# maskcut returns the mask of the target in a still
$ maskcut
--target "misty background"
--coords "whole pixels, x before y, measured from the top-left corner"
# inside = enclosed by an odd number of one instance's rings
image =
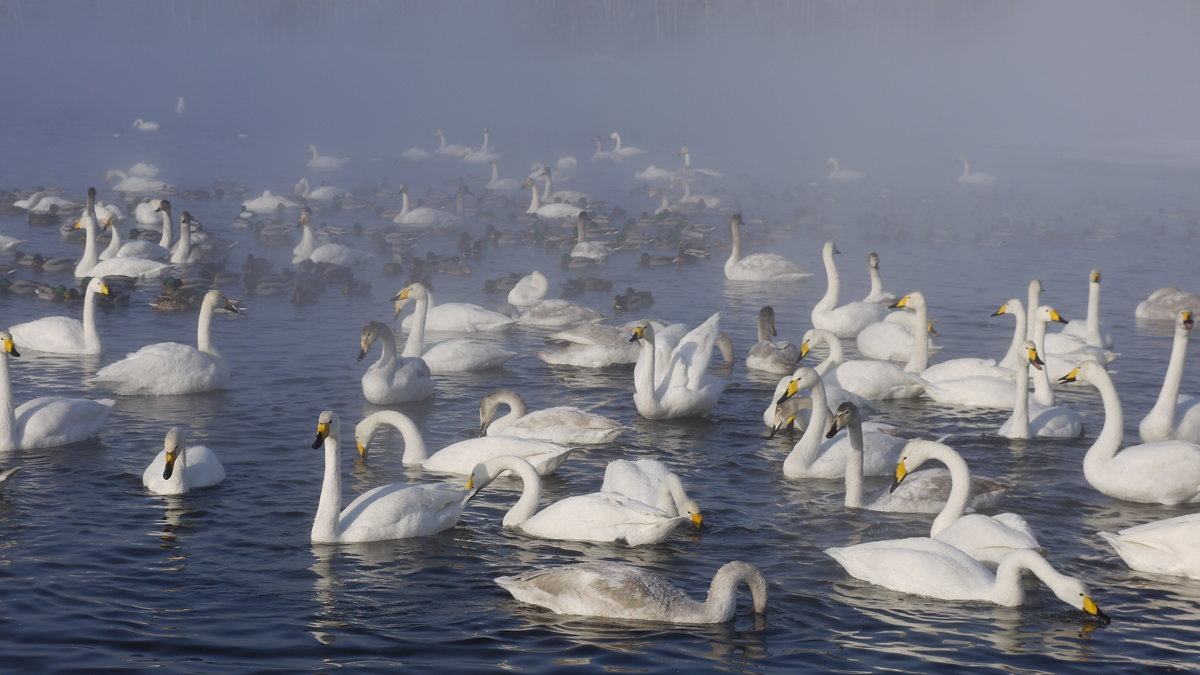
[[[1194,68],[1200,61],[1200,5],[1188,2],[1001,2],[533,0],[502,2],[93,1],[6,0],[0,3],[0,71],[7,93],[0,139],[9,150],[0,164],[0,178],[6,186],[35,184],[64,173],[82,183],[101,179],[98,171],[151,158],[170,172],[169,183],[221,176],[271,188],[275,180],[294,182],[313,142],[326,154],[350,157],[355,179],[403,178],[392,163],[407,147],[435,148],[434,129],[445,129],[448,142],[478,147],[483,126],[489,126],[506,176],[523,175],[526,163],[570,154],[585,162],[594,148],[591,138],[615,130],[650,154],[624,166],[676,166],[679,145],[690,145],[695,163],[770,184],[789,185],[824,176],[827,155],[866,172],[877,185],[944,185],[960,172],[954,157],[966,153],[975,169],[998,174],[1007,188],[1044,181],[1035,168],[1011,165],[1008,148],[1036,148],[1060,157],[1180,167],[1200,166],[1200,142],[1194,130],[1200,99]],[[172,157],[171,136],[182,128],[214,138],[213,157]],[[138,117],[163,124],[160,134],[132,134],[130,124]],[[188,102],[185,116],[172,113],[179,95]]]

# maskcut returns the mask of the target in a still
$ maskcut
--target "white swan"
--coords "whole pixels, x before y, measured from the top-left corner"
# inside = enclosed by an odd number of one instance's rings
[[[870,280],[870,289],[867,295],[863,300],[865,302],[874,302],[882,304],[889,305],[897,300],[897,296],[893,293],[884,289],[880,271],[880,260],[877,253],[872,252],[868,254],[868,269]]]
[[[766,610],[767,588],[765,579],[757,569],[745,562],[733,561],[722,566],[713,577],[705,603],[697,602],[662,577],[622,563],[598,561],[535,570],[518,575],[497,577],[495,581],[520,601],[540,606],[560,614],[679,623],[723,623],[732,619],[736,609],[736,588],[743,582],[750,586],[755,613],[762,614]]]
[[[163,181],[139,175],[130,175],[120,170],[110,170],[105,173],[104,182],[108,183],[115,178],[119,180],[111,187],[116,192],[139,194],[157,193],[166,190],[169,186]]]
[[[1017,549],[1040,549],[1035,535],[1021,516],[1011,513],[1004,513],[993,516],[978,514],[964,515],[972,490],[970,471],[965,461],[954,449],[941,443],[919,439],[908,442],[895,468],[895,485],[901,485],[910,472],[930,460],[940,461],[949,469],[952,484],[949,498],[933,522],[930,535],[934,539],[950,544],[982,562],[999,563],[1006,554]]]
[[[742,257],[741,227],[743,223],[741,214],[733,214],[730,219],[732,249],[724,267],[726,279],[733,281],[792,281],[810,277],[810,273],[796,266],[781,255],[770,253],[759,253]]]
[[[790,478],[837,478],[845,476],[848,453],[852,453],[852,442],[847,434],[827,439],[826,435],[830,420],[827,395],[821,377],[813,369],[805,367],[797,370],[798,376],[788,384],[779,403],[796,396],[799,391],[807,390],[812,400],[810,422],[783,462],[783,474]],[[891,475],[900,450],[906,440],[878,431],[867,431],[863,437],[864,461],[862,475]]]
[[[1072,320],[1060,330],[1062,335],[1078,339],[1093,347],[1105,349],[1111,349],[1113,345],[1112,335],[1103,330],[1099,316],[1099,305],[1101,274],[1099,270],[1093,268],[1089,274],[1089,291],[1086,317],[1084,321]],[[1047,348],[1056,351],[1064,351],[1051,344],[1047,344]]]
[[[925,390],[926,384],[920,376],[928,361],[928,340],[913,340],[909,359],[903,368],[892,362],[867,360],[847,360],[825,376],[832,383],[846,391],[872,401],[918,397]],[[927,305],[922,293],[915,291],[903,297],[892,306],[896,308],[910,308],[916,312],[915,325],[926,325],[928,321]],[[885,311],[880,305],[873,305]]]
[[[957,182],[961,185],[984,187],[992,186],[996,181],[996,177],[991,174],[984,172],[971,172],[967,158],[960,154],[957,159],[963,166],[963,170],[961,175],[957,177]]]
[[[1200,444],[1200,397],[1179,395],[1190,331],[1194,324],[1192,311],[1183,310],[1177,316],[1171,352],[1163,384],[1155,404],[1139,425],[1139,433],[1143,443],[1176,439]]]
[[[381,405],[411,402],[430,398],[434,392],[434,384],[428,365],[419,357],[397,357],[394,333],[388,326],[379,322],[370,322],[363,327],[360,342],[360,350],[357,360],[362,361],[372,345],[378,341],[381,345],[381,357],[368,368],[361,379],[363,394],[368,402]]]
[[[308,146],[311,156],[307,163],[308,168],[317,171],[333,171],[342,169],[349,159],[326,155],[320,155],[317,148],[313,143]]]
[[[916,313],[907,311],[891,311],[883,321],[873,323],[865,327],[854,339],[860,355],[869,359],[899,361],[906,361],[911,357],[914,336],[921,335],[928,343],[927,351],[932,352],[935,348],[931,339],[936,336],[931,319],[925,326],[918,326]]]
[[[1013,370],[996,366],[991,360],[975,359],[955,359],[949,362],[929,367],[921,373],[926,395],[931,399],[940,403],[966,407],[986,407],[1013,410],[1016,400],[1013,379],[1015,375]],[[1014,338],[1020,335],[1024,345],[1024,332],[1025,316],[1023,312],[1018,318],[1018,323]],[[1010,300],[996,313],[1005,313],[1021,306],[1018,300]],[[926,373],[936,372],[945,379],[929,379]]]
[[[165,263],[144,258],[126,257],[117,257],[106,260],[100,260],[97,239],[99,235],[99,227],[94,208],[95,188],[89,188],[88,206],[85,214],[74,226],[85,230],[85,245],[84,252],[75,268],[75,277],[95,277],[120,276],[133,277],[141,281],[148,281],[160,279],[170,271],[170,266]]]
[[[544,299],[549,290],[549,279],[537,269],[519,279],[507,295],[508,303],[519,308],[531,307]]]
[[[138,239],[127,241],[123,241],[119,231],[119,227],[111,218],[104,221],[104,228],[110,231],[111,235],[110,244],[98,255],[101,261],[117,258],[140,258],[154,260],[162,262],[169,258],[170,252],[156,242]]]
[[[566,220],[578,218],[583,209],[569,204],[559,202],[542,204],[536,183],[528,178],[522,183],[522,187],[527,187],[531,189],[530,205],[526,211],[527,214],[535,214],[540,217],[552,220]]]
[[[959,497],[953,491],[955,478],[952,471],[947,469],[927,469],[919,471],[907,471],[903,482],[894,482],[890,488],[884,488],[864,501],[863,494],[863,462],[864,442],[862,425],[859,408],[851,402],[843,402],[838,408],[826,437],[831,438],[843,429],[848,429],[847,434],[850,441],[850,451],[846,453],[844,507],[884,512],[939,513],[953,497]],[[1007,491],[1007,486],[985,478],[969,476],[969,495],[970,507],[983,508],[993,505]]]
[[[311,209],[305,205],[302,210],[299,225],[302,229],[301,240],[293,250],[292,264],[297,265],[307,260],[346,267],[353,267],[371,257],[373,254],[346,245],[330,242],[318,244],[315,234],[310,224]],[[181,234],[181,238],[172,259],[174,263],[177,256],[186,255],[185,238]]]
[[[97,277],[90,280],[86,288],[83,303],[83,321],[71,317],[57,316],[46,317],[12,326],[8,331],[18,343],[30,345],[29,349],[53,353],[76,354],[103,354],[102,345],[96,327],[95,315],[97,294],[111,295],[108,287],[102,278]]]
[[[610,133],[610,138],[615,141],[615,147],[609,152],[618,160],[645,153],[642,149],[632,146],[626,146],[622,144],[622,139],[619,133],[614,131]]]
[[[757,327],[758,342],[750,348],[746,361],[747,368],[779,373],[791,373],[800,357],[800,349],[794,344],[786,341],[772,342],[771,338],[777,335],[775,325],[775,313],[773,307],[768,305],[761,308],[758,316]]]
[[[634,401],[639,413],[647,419],[665,419],[704,415],[711,411],[727,385],[727,381],[706,373],[719,332],[719,313],[715,313],[702,324],[683,337],[671,352],[669,359],[662,365],[656,364],[655,347],[655,328],[648,322],[642,322],[634,330],[631,340],[642,340],[642,347],[635,369],[635,386]]]
[[[499,172],[497,161],[493,160],[490,162],[491,168],[491,177],[485,188],[490,190],[499,192],[504,191],[513,191],[521,188],[521,181],[515,178],[501,178]]]
[[[504,315],[470,303],[452,303],[436,304],[431,292],[422,283],[416,282],[405,287],[392,298],[398,312],[403,306],[402,302],[410,298],[417,299],[424,298],[429,306],[426,315],[426,329],[432,331],[464,333],[483,332],[502,332],[510,328],[516,321]],[[410,316],[401,321],[401,326],[406,330],[412,330],[416,317]]]
[[[874,302],[853,301],[839,306],[840,286],[840,277],[833,256],[840,252],[832,241],[824,243],[822,254],[827,280],[827,291],[810,312],[813,327],[829,330],[839,337],[854,337],[866,326],[885,319],[888,310]]]
[[[441,227],[454,218],[453,214],[436,208],[423,206],[410,209],[408,190],[407,186],[402,184],[398,187],[402,198],[402,204],[400,212],[393,219],[393,223],[417,227]]]
[[[1075,438],[1083,433],[1083,418],[1078,412],[1063,406],[1047,406],[1030,403],[1028,390],[1029,366],[1034,366],[1038,371],[1035,377],[1042,379],[1045,390],[1050,391],[1047,373],[1035,345],[1032,341],[1026,341],[1028,357],[1017,369],[1013,383],[1015,396],[1015,402],[1012,414],[998,430],[998,435],[1012,439],[1028,439],[1032,437],[1051,438]]]
[[[610,461],[605,469],[601,492],[616,493],[647,504],[658,502],[657,506],[671,515],[681,515],[679,505],[685,505],[684,513],[700,514],[700,510],[688,496],[678,475],[671,471],[663,462],[653,459],[625,460],[620,459]],[[666,490],[672,494],[672,500],[663,500],[664,484],[671,483]]]
[[[640,171],[634,173],[634,178],[641,181],[659,181],[669,183],[675,181],[678,177],[677,172],[657,167],[653,164]]]
[[[97,400],[51,396],[29,400],[14,409],[8,359],[20,356],[12,335],[6,331],[0,331],[0,344],[3,348],[0,358],[0,451],[23,450],[65,445],[95,437],[110,414],[114,401],[109,399]]]
[[[606,317],[602,314],[586,306],[564,299],[545,299],[532,306],[522,310],[516,319],[516,323],[524,327],[561,330],[587,323],[593,323]]]
[[[374,445],[374,438],[379,426],[390,425],[399,432],[404,443],[401,463],[407,466],[420,466],[429,471],[468,476],[480,462],[504,455],[519,457],[528,462],[541,475],[552,473],[569,457],[573,449],[552,442],[507,436],[476,437],[453,443],[429,455],[421,433],[412,420],[400,412],[391,410],[379,410],[369,415],[356,425],[355,436],[360,457],[365,461]]]
[[[629,340],[631,328],[624,326],[619,327],[593,323],[585,323],[547,336],[546,341],[558,347],[557,349],[538,350],[534,356],[549,364],[589,368],[603,368],[615,365],[636,363],[640,352],[640,345]],[[659,323],[657,327],[662,328],[666,325]]]
[[[1013,379],[1019,359],[1025,357],[1023,350],[1027,337],[1027,326],[1028,318],[1021,300],[1013,298],[1004,303],[990,316],[1008,315],[1014,317],[1015,321],[1009,348],[999,364],[995,360],[973,357],[961,357],[929,365],[921,374],[922,379],[929,383],[978,376],[985,376],[1003,379]]]
[[[496,161],[500,156],[492,151],[490,144],[489,130],[486,126],[483,130],[483,141],[479,149],[470,151],[462,157],[463,161],[470,163],[481,164],[485,164]]]
[[[828,400],[834,402],[851,401],[862,410],[874,410],[875,406],[870,400],[858,394],[843,389],[836,381],[835,370],[846,362],[843,346],[840,339],[830,332],[822,329],[808,329],[802,338],[801,347],[801,359],[805,359],[815,346],[824,344],[828,351],[827,356],[813,368],[822,379]],[[772,404],[782,395],[788,383],[799,376],[793,371],[792,376],[781,379],[777,385],[771,399]]]
[[[1102,429],[1085,456],[1083,464],[1085,478],[1094,489],[1113,498],[1142,503],[1180,504],[1200,502],[1200,445],[1180,440],[1169,440],[1130,446],[1120,450],[1123,434],[1123,418],[1121,404],[1115,387],[1105,368],[1093,361],[1086,361],[1062,378],[1063,382],[1082,381],[1090,383],[1100,391],[1106,417]]]
[[[211,328],[213,312],[219,307],[236,314],[240,310],[218,290],[214,289],[207,292],[200,307],[197,331],[197,347],[171,342],[150,344],[118,361],[103,367],[90,381],[124,395],[170,395],[200,393],[221,389],[228,381],[229,367],[212,342]]]
[[[854,183],[861,182],[867,175],[859,170],[841,168],[837,159],[833,157],[829,157],[825,162],[831,169],[827,177],[830,182],[841,183]]]
[[[253,212],[266,214],[275,213],[281,208],[288,209],[300,207],[298,203],[281,196],[274,195],[270,190],[264,190],[263,194],[257,197],[246,200],[243,204],[243,208]]]
[[[699,527],[703,521],[698,506],[679,491],[673,491],[678,482],[662,484],[656,504],[674,504],[671,511],[615,493],[598,492],[565,498],[536,511],[541,493],[541,480],[534,468],[524,459],[511,456],[500,456],[480,463],[475,467],[467,484],[468,489],[485,487],[500,474],[511,471],[519,476],[523,484],[521,496],[505,515],[502,522],[505,527],[515,527],[532,536],[548,539],[572,541],[619,542],[632,546],[663,542],[678,526],[689,521]]]
[[[479,412],[480,432],[489,436],[504,435],[545,440],[565,445],[610,443],[628,428],[609,418],[585,411],[575,406],[556,406],[529,412],[525,402],[518,392],[510,389],[503,389],[488,394],[481,400]],[[507,405],[510,410],[507,414],[493,421],[501,405]]]
[[[690,151],[687,146],[683,146],[678,153],[683,159],[683,166],[678,172],[682,177],[709,178],[717,179],[723,178],[725,174],[714,170],[702,168],[692,168]]]
[[[195,489],[211,486],[221,482],[227,475],[217,455],[209,447],[199,445],[189,446],[182,427],[172,427],[165,436],[163,447],[143,472],[143,485],[153,493],[163,495],[180,495]]]
[[[146,121],[141,118],[136,118],[132,124],[134,129],[144,132],[154,132],[160,130],[160,124],[155,122]]]
[[[1135,309],[1135,318],[1142,320],[1149,320],[1174,321],[1180,312],[1185,310],[1194,311],[1200,306],[1200,295],[1185,292],[1174,286],[1170,286],[1157,289],[1145,300],[1139,302]]]
[[[314,449],[325,446],[325,472],[319,501],[311,532],[311,541],[319,543],[348,543],[377,541],[429,535],[449,529],[457,522],[472,492],[450,483],[409,486],[394,484],[377,487],[360,495],[344,508],[340,508],[341,498],[341,476],[339,443],[340,423],[338,416],[331,411],[323,411],[319,416],[316,439],[312,445]]]
[[[586,241],[586,228],[591,219],[586,211],[580,211],[577,222],[577,242],[570,252],[570,257],[581,257],[599,261],[605,260],[610,252],[608,248],[603,242],[593,241]]]
[[[1059,573],[1037,552],[1028,549],[1012,550],[1002,560],[994,573],[981,563],[950,544],[930,538],[910,538],[870,542],[847,547],[825,549],[825,553],[834,558],[851,576],[895,591],[949,600],[983,601],[1005,606],[1023,605],[1025,595],[1021,580],[1023,571],[1030,571],[1051,589],[1060,600],[1106,623],[1110,620],[1098,608],[1086,586],[1077,579]]]
[[[439,139],[439,147],[433,151],[437,154],[447,155],[459,158],[463,158],[473,150],[463,145],[455,144],[446,144],[445,135],[441,129],[436,129],[435,134]]]
[[[325,185],[319,186],[315,189],[311,188],[307,177],[302,177],[293,188],[293,193],[298,196],[307,201],[329,201],[344,194],[345,191],[330,185]]]
[[[1200,581],[1200,512],[1151,522],[1121,530],[1116,534],[1100,531],[1100,536],[1108,542],[1131,569],[1152,573],[1186,577]]]
[[[414,290],[404,299],[397,301],[402,305],[415,300],[414,321],[401,357],[419,357],[424,360],[431,373],[464,372],[472,372],[503,367],[517,353],[495,345],[462,338],[444,340],[425,349],[425,326],[428,307],[427,295]]]

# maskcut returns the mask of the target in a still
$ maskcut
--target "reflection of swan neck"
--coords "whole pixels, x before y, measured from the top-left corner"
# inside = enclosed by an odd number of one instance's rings
[[[827,397],[823,383],[813,370],[812,375],[812,385],[809,390],[812,401],[812,410],[809,424],[801,438],[786,458],[783,467],[784,473],[789,476],[800,475],[817,459],[828,423]]]
[[[1161,416],[1168,421],[1164,428],[1173,432],[1175,428],[1175,421],[1178,398],[1185,363],[1189,334],[1189,329],[1177,317],[1173,343],[1168,366],[1158,398],[1147,417]]]

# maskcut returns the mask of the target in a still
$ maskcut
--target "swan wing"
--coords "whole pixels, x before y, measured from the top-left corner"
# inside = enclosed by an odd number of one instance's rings
[[[661,577],[621,563],[600,561],[530,571],[519,575],[497,577],[494,582],[507,590],[519,601],[540,606],[561,614],[614,618],[668,621],[675,615],[675,608],[693,603],[685,594]]]
[[[121,394],[146,395],[164,395],[194,393],[213,390],[222,387],[228,379],[228,370],[222,360],[188,345],[168,342],[148,345],[118,361],[103,367],[91,380]]]
[[[876,585],[902,592],[939,598],[961,600],[987,600],[996,578],[983,565],[963,552],[947,543],[928,538],[909,538],[871,542],[847,547],[826,549],[825,552],[843,566],[850,575]]]
[[[421,465],[427,470],[452,474],[469,475],[477,464],[502,455],[512,455],[525,459],[542,475],[553,473],[573,449],[546,441],[508,436],[486,436],[463,440],[445,447],[425,460]]]
[[[470,372],[503,367],[508,360],[517,355],[515,352],[493,345],[465,339],[452,339],[437,343],[429,347],[422,356],[431,373],[460,372]]]
[[[619,541],[634,545],[659,542],[666,538],[674,528],[686,521],[687,517],[672,516],[654,507],[618,494],[598,492],[586,495],[570,497],[551,504],[520,525],[522,530],[534,536],[551,539],[606,542]]]
[[[12,326],[9,330],[15,340],[23,349],[27,348],[34,351],[58,353],[86,353],[83,324],[79,320],[64,316],[51,316]]]
[[[460,485],[441,483],[429,485],[406,486],[395,484],[380,486],[362,494],[343,509],[339,518],[341,537],[347,541],[376,541],[428,535],[448,529],[456,523],[472,493]]]
[[[17,408],[14,413],[14,428],[20,449],[51,447],[69,444],[94,437],[110,415],[114,401],[110,399],[95,400],[80,398],[54,397],[42,397],[28,401]]]

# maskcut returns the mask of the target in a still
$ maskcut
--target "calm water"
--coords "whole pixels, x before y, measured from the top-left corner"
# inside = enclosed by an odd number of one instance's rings
[[[546,332],[520,329],[498,340],[520,354],[495,373],[438,377],[433,401],[398,407],[417,421],[431,450],[471,436],[480,397],[503,386],[519,390],[534,409],[571,400],[633,427],[614,444],[578,452],[547,483],[543,502],[597,490],[607,461],[653,456],[672,464],[706,512],[703,531],[680,530],[663,544],[638,548],[536,540],[499,527],[518,486],[501,481],[475,498],[456,528],[432,537],[365,545],[313,546],[308,537],[322,478],[323,452],[310,449],[319,410],[332,408],[342,416],[344,445],[355,422],[371,411],[358,382],[368,363],[355,362],[362,324],[391,318],[389,299],[403,281],[382,276],[382,254],[354,272],[374,286],[369,296],[348,298],[331,288],[312,305],[245,295],[238,283],[224,288],[250,311],[215,321],[215,341],[234,369],[229,387],[218,393],[188,397],[121,398],[99,439],[63,449],[8,452],[0,462],[25,468],[0,496],[0,625],[5,669],[35,672],[166,667],[173,671],[257,670],[290,672],[404,666],[473,673],[482,670],[765,671],[953,668],[967,663],[1022,673],[1193,668],[1200,631],[1200,585],[1131,572],[1095,534],[1189,511],[1185,509],[1120,503],[1094,492],[1082,478],[1081,459],[1103,421],[1098,398],[1090,388],[1061,395],[1088,419],[1085,438],[1011,443],[993,435],[1007,413],[949,408],[920,400],[881,406],[874,419],[895,423],[906,436],[934,438],[947,434],[976,471],[1014,484],[999,508],[1027,516],[1057,569],[1085,580],[1113,624],[1096,628],[1032,581],[1024,608],[1006,608],[901,595],[849,578],[823,548],[927,533],[932,516],[845,511],[840,481],[785,479],[780,467],[792,441],[766,438],[759,417],[776,379],[743,366],[761,305],[776,307],[780,338],[798,341],[822,292],[819,245],[831,238],[840,246],[844,299],[866,294],[865,255],[879,251],[889,290],[925,292],[940,333],[934,361],[968,355],[1001,356],[1012,324],[988,315],[1036,276],[1045,282],[1044,300],[1071,318],[1084,318],[1089,269],[1103,270],[1102,316],[1122,356],[1112,365],[1131,433],[1156,396],[1169,347],[1170,326],[1135,326],[1132,307],[1154,289],[1173,284],[1198,290],[1187,221],[1199,206],[1187,194],[1191,173],[1057,160],[1047,152],[999,152],[1005,163],[990,170],[1024,176],[983,195],[957,190],[950,172],[944,187],[881,192],[878,186],[835,190],[797,180],[763,188],[731,179],[732,193],[748,216],[767,216],[774,227],[753,226],[749,250],[779,250],[818,275],[791,285],[727,284],[722,273],[728,219],[717,213],[694,219],[715,225],[713,258],[687,268],[639,268],[636,252],[618,253],[593,271],[565,271],[557,265],[562,252],[525,245],[484,250],[470,277],[436,275],[436,298],[497,306],[504,298],[479,291],[483,279],[538,268],[550,275],[555,295],[563,279],[586,273],[655,293],[650,315],[694,325],[716,310],[739,351],[726,392],[709,418],[649,422],[638,417],[632,402],[632,367],[591,370],[550,367],[533,357]],[[730,624],[694,627],[580,619],[521,605],[491,581],[495,576],[588,559],[620,560],[658,571],[700,598],[718,566],[737,558],[757,564],[770,582],[767,616],[753,617],[744,598]],[[204,131],[106,141],[68,164],[51,151],[24,174],[10,165],[5,188],[62,183],[76,200],[94,183],[108,169],[155,157],[171,182],[198,188],[225,177],[284,193],[304,170],[303,143],[280,154],[273,174],[234,169],[264,148]],[[99,315],[106,356],[81,360],[28,353],[11,365],[16,401],[50,393],[106,397],[81,379],[124,354],[156,340],[194,341],[194,314],[157,314],[146,305],[158,289],[146,287],[129,304]],[[218,452],[229,475],[222,484],[177,498],[153,496],[141,486],[141,473],[175,423]],[[342,188],[378,182],[453,189],[461,175],[478,191],[487,170],[444,161],[413,167],[365,161],[329,180]],[[390,434],[365,466],[344,451],[345,499],[378,485],[439,479],[401,465],[399,445]],[[267,247],[230,225],[240,207],[234,200],[191,201],[175,196],[176,211],[189,208],[210,230],[238,241],[232,269],[249,252],[286,267],[292,245]],[[648,159],[611,167],[581,166],[570,187],[592,191],[634,215],[656,204],[629,190]],[[24,250],[78,256],[81,243],[4,215],[0,232],[29,240]],[[0,295],[4,326],[53,313],[80,311],[27,296]],[[486,223],[519,228],[526,193],[517,192],[513,208],[470,219],[465,229],[478,236]],[[385,226],[369,209],[317,216],[329,224]],[[455,252],[455,232],[417,241],[416,254]],[[576,299],[611,315],[612,293],[593,292]],[[70,284],[70,275],[36,275],[21,267],[15,276]],[[185,164],[164,159],[181,153],[202,159]],[[349,234],[345,242],[367,248],[366,238]],[[27,140],[61,148],[54,138]],[[1189,374],[1183,391],[1200,390]],[[809,215],[795,225],[798,205]]]

